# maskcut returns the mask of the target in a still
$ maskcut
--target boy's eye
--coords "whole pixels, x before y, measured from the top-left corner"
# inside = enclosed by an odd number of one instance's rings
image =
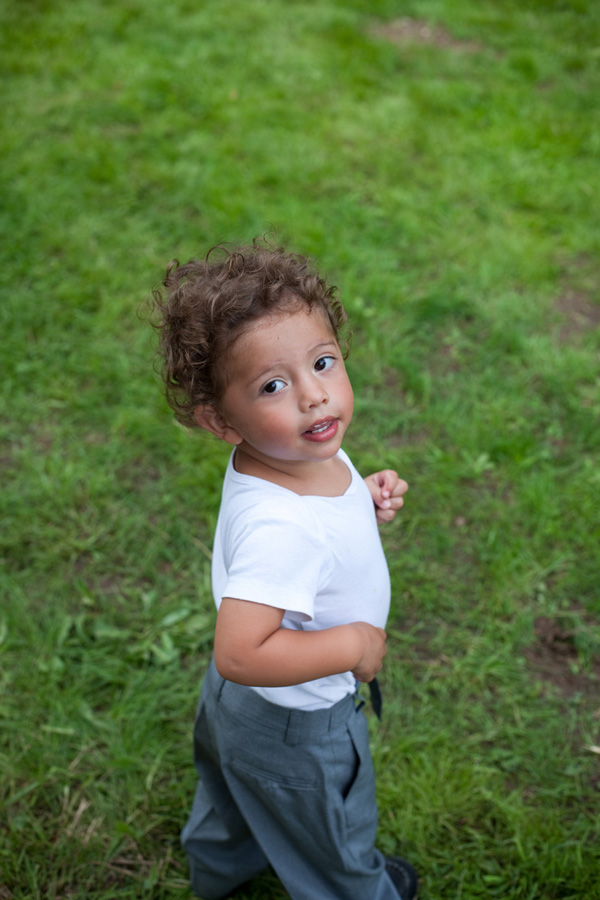
[[[315,370],[321,372],[326,370],[332,366],[335,360],[335,358],[331,356],[325,356],[318,359],[315,364]]]
[[[276,393],[284,387],[285,383],[280,379],[274,379],[263,386],[262,391],[263,393],[272,394]]]

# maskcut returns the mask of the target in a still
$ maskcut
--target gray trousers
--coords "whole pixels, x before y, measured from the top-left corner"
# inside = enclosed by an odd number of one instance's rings
[[[385,870],[385,858],[375,847],[377,820],[374,771],[368,741],[367,721],[351,696],[329,709],[310,712],[291,710],[267,702],[250,689],[221,679],[212,662],[205,678],[195,726],[195,763],[199,776],[192,812],[182,832],[182,842],[190,863],[192,890],[204,900],[217,900],[271,865],[293,900],[398,900],[398,894]]]

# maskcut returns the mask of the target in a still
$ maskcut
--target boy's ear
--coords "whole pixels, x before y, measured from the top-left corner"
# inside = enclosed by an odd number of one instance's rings
[[[243,439],[241,435],[230,426],[219,412],[211,404],[199,405],[194,410],[194,417],[198,425],[213,434],[217,437],[233,445],[237,445],[241,443]]]

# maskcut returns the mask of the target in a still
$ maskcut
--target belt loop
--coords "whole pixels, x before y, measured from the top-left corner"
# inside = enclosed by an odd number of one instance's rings
[[[289,710],[284,739],[284,743],[290,746],[294,746],[297,745],[299,737],[299,727],[296,721],[295,722],[294,710]]]

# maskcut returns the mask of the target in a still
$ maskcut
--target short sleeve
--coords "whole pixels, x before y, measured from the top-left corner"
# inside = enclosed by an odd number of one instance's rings
[[[226,561],[227,579],[221,596],[261,603],[285,610],[287,618],[298,623],[309,621],[314,617],[315,597],[326,579],[331,565],[324,532],[314,514],[302,502],[302,497],[288,498],[284,510],[279,503],[260,504],[251,514],[231,523]]]

